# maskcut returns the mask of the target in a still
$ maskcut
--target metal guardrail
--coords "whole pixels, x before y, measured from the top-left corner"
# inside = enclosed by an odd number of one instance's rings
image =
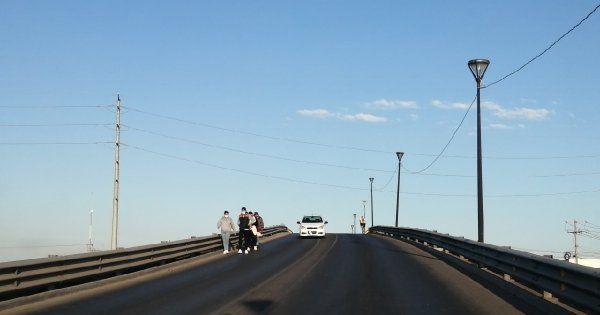
[[[65,256],[0,263],[0,302],[15,298],[98,280],[136,271],[188,258],[222,250],[222,241],[220,235],[214,235],[205,237],[194,238],[183,240],[116,250],[103,251]],[[262,232],[262,237],[266,237],[281,233],[290,232],[287,227],[281,225],[265,228]],[[230,241],[233,245],[237,245],[238,234],[232,234]]]
[[[541,291],[545,299],[557,298],[563,303],[570,305],[587,313],[600,314],[600,271],[590,267],[581,266],[566,262],[494,245],[477,242],[462,238],[425,230],[377,226],[369,229],[370,233],[375,233],[392,237],[410,240],[465,259],[502,276],[506,280],[513,280],[535,290]]]

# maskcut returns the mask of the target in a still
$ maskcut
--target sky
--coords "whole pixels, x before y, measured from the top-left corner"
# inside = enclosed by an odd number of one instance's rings
[[[237,215],[243,206],[262,215],[267,226],[283,224],[295,232],[302,215],[323,215],[330,233],[351,233],[355,216],[366,215],[367,225],[395,226],[397,204],[399,225],[477,240],[477,86],[466,62],[479,58],[491,60],[480,89],[485,243],[559,257],[573,249],[576,222],[580,258],[600,258],[600,62],[600,14],[597,1],[520,0],[496,1],[290,1],[37,1],[3,0],[0,7],[0,262],[85,252],[91,232],[94,249],[110,250],[113,212],[117,102],[120,97],[120,123],[118,247],[128,247],[216,234],[216,224],[225,209]],[[402,152],[399,195],[397,191],[399,161],[395,152]]]

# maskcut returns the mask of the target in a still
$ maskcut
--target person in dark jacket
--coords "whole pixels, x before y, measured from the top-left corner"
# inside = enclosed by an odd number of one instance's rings
[[[256,212],[255,211],[254,216],[256,220],[257,230],[258,232],[262,232],[264,229],[264,223],[263,218],[258,214],[260,213]]]
[[[242,207],[241,212],[238,219],[239,232],[238,239],[238,248],[239,248],[238,252],[239,254],[243,253],[248,254],[249,252],[249,248],[251,241],[250,218],[249,214],[247,212],[245,207]]]

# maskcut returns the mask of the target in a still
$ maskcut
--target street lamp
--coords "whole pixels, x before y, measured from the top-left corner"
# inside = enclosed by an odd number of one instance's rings
[[[374,178],[370,177],[372,178],[369,178],[370,182],[370,186],[371,200],[371,227],[373,227],[373,221],[374,223],[373,214],[373,182]]]
[[[468,65],[477,83],[477,166],[478,212],[478,242],[484,243],[484,232],[483,209],[483,199],[482,176],[482,160],[481,137],[481,121],[480,98],[481,81],[490,62],[490,60],[482,59],[469,60]]]
[[[397,195],[396,214],[395,227],[398,227],[398,223],[399,207],[399,200],[400,182],[400,178],[401,164],[401,160],[403,156],[404,152],[396,152],[396,154],[398,158],[399,163],[398,168],[398,176]]]

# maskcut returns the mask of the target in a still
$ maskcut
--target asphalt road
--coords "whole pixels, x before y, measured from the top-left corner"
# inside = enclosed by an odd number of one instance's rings
[[[258,251],[247,255],[234,253],[226,255],[215,253],[171,266],[163,266],[160,270],[108,281],[103,284],[67,290],[68,294],[63,294],[1,312],[13,314],[260,314],[501,314],[523,314],[519,310],[481,285],[429,253],[401,241],[373,235],[330,234],[324,239],[299,239],[296,234],[281,237],[262,244]]]

